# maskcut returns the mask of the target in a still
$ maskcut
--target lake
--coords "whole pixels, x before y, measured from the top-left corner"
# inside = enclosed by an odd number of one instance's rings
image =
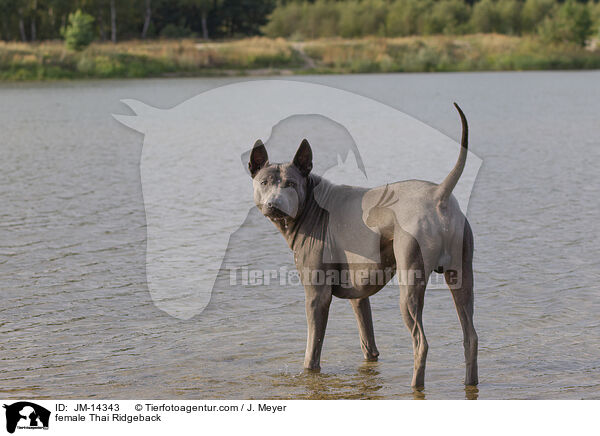
[[[600,204],[597,178],[600,150],[600,72],[537,72],[302,76],[292,79],[329,85],[367,96],[398,109],[459,140],[458,120],[448,102],[459,101],[469,112],[471,150],[483,159],[467,212],[475,237],[475,323],[479,337],[479,389],[465,389],[461,330],[449,291],[433,290],[426,295],[424,323],[429,345],[425,391],[412,393],[412,345],[398,309],[398,290],[390,285],[371,298],[380,361],[363,363],[353,312],[347,301],[333,299],[319,374],[302,372],[305,341],[304,292],[299,286],[247,286],[222,292],[216,289],[208,309],[188,321],[171,317],[153,304],[146,280],[146,218],[140,180],[140,159],[143,137],[112,119],[112,113],[130,113],[119,99],[133,98],[167,109],[199,93],[240,79],[176,79],[0,84],[1,159],[0,164],[0,280],[2,292],[0,307],[0,395],[6,398],[338,399],[342,398],[399,399],[600,399]],[[293,257],[271,224],[251,212],[252,232],[241,236],[241,245],[254,246],[268,235],[272,255],[291,267]]]

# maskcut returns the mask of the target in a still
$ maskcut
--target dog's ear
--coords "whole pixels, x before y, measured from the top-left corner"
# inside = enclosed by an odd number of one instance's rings
[[[306,177],[312,169],[312,151],[309,143],[307,139],[303,139],[299,147],[293,160],[293,164],[299,169],[302,175]]]
[[[255,143],[252,150],[250,155],[250,159],[248,165],[252,179],[256,174],[256,173],[268,163],[268,155],[265,147],[262,141],[259,138]]]

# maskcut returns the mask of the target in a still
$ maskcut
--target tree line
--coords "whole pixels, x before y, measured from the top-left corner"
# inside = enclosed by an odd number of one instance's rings
[[[483,0],[475,1],[453,0],[356,0],[339,1],[317,0],[313,2],[289,2],[276,8],[263,30],[267,36],[297,39],[309,39],[339,36],[347,38],[370,36],[383,36],[387,37],[440,34],[497,33],[513,35],[538,34],[548,41],[574,42],[583,45],[588,38],[598,33],[600,26],[600,5],[599,1],[551,0]]]
[[[69,24],[69,15],[79,11],[92,17],[95,36],[98,40],[115,42],[126,39],[160,37],[191,37],[216,38],[246,36],[259,34],[261,28],[276,5],[276,0],[0,0],[0,37],[4,40],[18,40],[28,42],[62,38]]]
[[[600,26],[600,5],[598,1],[556,0],[97,0],[0,0],[0,37],[5,40],[38,41],[65,37],[71,24],[68,18],[78,11],[85,16],[77,18],[91,29],[91,38],[103,41],[116,41],[126,39],[163,37],[170,38],[197,37],[206,38],[228,38],[264,34],[268,36],[304,39],[338,36],[350,38],[368,36],[399,36],[437,34],[498,33],[519,35],[535,33],[550,41],[571,41],[583,45],[588,38],[598,33]]]

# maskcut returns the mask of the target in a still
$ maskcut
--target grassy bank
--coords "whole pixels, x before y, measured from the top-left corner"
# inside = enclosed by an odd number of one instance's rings
[[[519,37],[495,34],[476,34],[460,36],[436,36],[389,38],[368,38],[357,40],[317,40],[306,44],[304,51],[325,71],[345,73],[388,72],[480,71],[579,69],[600,69],[600,49],[582,48],[573,44],[543,44],[538,37],[530,36]]]
[[[94,78],[132,78],[174,76],[204,76],[242,74],[246,71],[259,69],[264,71],[300,68],[303,62],[298,53],[284,39],[249,38],[237,41],[214,43],[203,43],[190,39],[178,40],[132,41],[115,44],[107,43],[94,43],[81,52],[70,51],[59,41],[36,44],[14,43],[0,43],[0,80],[11,80],[15,81],[30,80]]]
[[[261,75],[304,73],[339,73],[453,71],[543,70],[552,69],[600,69],[600,48],[590,47],[585,49],[573,44],[544,44],[535,36],[518,37],[494,34],[478,34],[459,36],[435,36],[388,38],[367,37],[360,39],[322,39],[297,43],[282,39],[252,38],[235,41],[207,43],[190,39],[175,41],[170,40],[93,44],[80,53],[67,50],[61,42],[47,42],[38,44],[0,43],[0,80],[11,81],[90,78],[130,78],[174,76]]]

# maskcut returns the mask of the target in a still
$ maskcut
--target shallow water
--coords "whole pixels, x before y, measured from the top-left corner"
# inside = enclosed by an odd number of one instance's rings
[[[143,137],[116,122],[109,114],[128,112],[118,100],[131,97],[164,108],[234,79],[177,79],[6,85],[0,87],[1,158],[0,163],[0,280],[3,296],[0,306],[0,396],[8,398],[242,398],[505,399],[522,398],[555,399],[600,398],[600,234],[597,171],[600,160],[600,72],[535,72],[329,76],[307,76],[298,79],[330,85],[365,95],[395,107],[458,139],[456,114],[447,107],[455,99],[470,110],[471,148],[483,161],[467,213],[475,235],[476,326],[480,341],[480,386],[465,392],[461,331],[449,292],[434,289],[426,295],[424,322],[429,345],[425,391],[411,392],[412,346],[400,316],[397,289],[389,286],[371,298],[380,362],[363,363],[352,309],[346,301],[333,300],[319,375],[302,373],[305,330],[303,289],[296,286],[241,286],[232,293],[217,287],[207,311],[187,322],[172,318],[154,306],[145,283],[145,216],[138,169]],[[291,267],[293,258],[271,224],[252,212],[243,231],[232,235],[238,249],[227,253],[228,260],[242,259],[268,235],[262,256],[270,256]]]

